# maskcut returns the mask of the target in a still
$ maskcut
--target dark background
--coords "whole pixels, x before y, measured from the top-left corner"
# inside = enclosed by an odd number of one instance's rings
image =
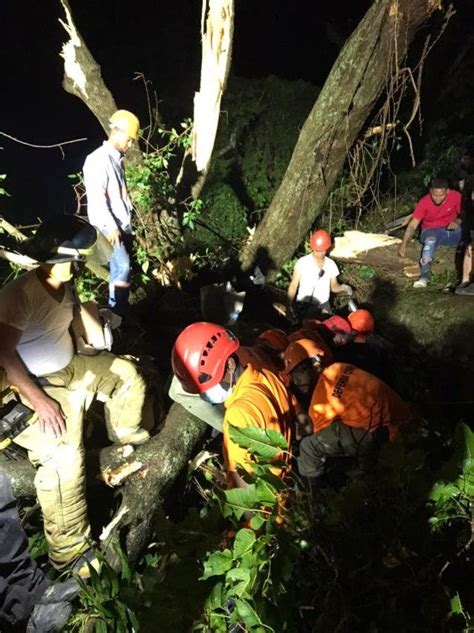
[[[2,30],[3,89],[0,107],[0,130],[30,143],[49,144],[87,136],[87,141],[64,147],[64,158],[58,149],[33,149],[0,137],[0,173],[8,174],[4,185],[12,197],[0,199],[0,213],[17,223],[52,214],[72,211],[75,206],[67,174],[80,171],[86,155],[106,137],[102,128],[82,102],[62,89],[63,62],[59,55],[61,44],[67,37],[57,19],[63,15],[59,0],[22,3],[17,0],[2,0],[0,7]],[[134,79],[135,73],[142,73],[152,82],[160,100],[160,109],[165,120],[174,122],[192,114],[192,96],[199,82],[201,0],[135,0],[71,0],[75,21],[91,51],[102,68],[103,77],[117,100],[118,106],[135,111],[145,122],[147,114],[143,82]],[[352,31],[371,4],[370,0],[340,0],[313,2],[273,0],[237,0],[232,68],[233,75],[248,77],[261,77],[271,74],[287,79],[304,79],[321,86],[337,55],[340,45]],[[457,0],[458,13],[430,59],[424,86],[426,96],[425,117],[436,107],[443,68],[447,68],[472,30],[474,21],[474,1]],[[439,16],[419,36],[419,43],[429,30],[439,27]],[[470,130],[472,121],[465,121],[466,131]]]

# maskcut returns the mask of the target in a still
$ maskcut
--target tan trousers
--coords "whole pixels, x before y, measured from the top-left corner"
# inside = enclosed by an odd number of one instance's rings
[[[124,443],[127,436],[137,430],[140,425],[145,395],[145,384],[132,362],[103,351],[98,356],[86,356],[76,355],[68,366],[61,371],[42,377],[50,386],[43,387],[46,393],[60,404],[65,415],[67,431],[60,439],[41,433],[37,421],[15,438],[15,442],[28,450],[30,460],[38,468],[35,480],[38,499],[43,513],[45,534],[49,548],[50,560],[57,569],[63,569],[75,558],[89,548],[88,540],[90,533],[85,494],[85,476],[83,434],[83,416],[95,397],[105,403],[105,420],[109,437],[113,441]]]

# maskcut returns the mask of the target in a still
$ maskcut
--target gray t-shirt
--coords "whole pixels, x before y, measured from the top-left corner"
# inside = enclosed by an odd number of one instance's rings
[[[66,283],[64,299],[60,302],[52,298],[40,281],[34,269],[10,282],[0,290],[0,322],[11,326],[23,332],[16,350],[29,371],[33,374],[39,376],[58,371],[68,365],[74,354],[74,346],[69,330],[73,315],[74,300],[71,288]]]

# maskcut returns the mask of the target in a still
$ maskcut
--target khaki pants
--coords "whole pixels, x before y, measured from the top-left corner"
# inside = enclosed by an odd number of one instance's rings
[[[66,433],[59,438],[41,433],[37,421],[15,438],[15,443],[28,449],[30,461],[38,468],[35,480],[38,499],[43,512],[45,535],[48,543],[51,562],[58,569],[63,569],[79,554],[87,550],[90,532],[85,495],[85,477],[83,435],[83,416],[95,397],[105,403],[105,420],[109,437],[113,441],[123,443],[127,436],[137,430],[140,425],[145,393],[145,384],[133,363],[109,353],[103,352],[96,356],[86,356],[76,355],[68,366],[58,372],[41,377],[49,385],[44,387],[45,393],[60,404],[66,420]]]

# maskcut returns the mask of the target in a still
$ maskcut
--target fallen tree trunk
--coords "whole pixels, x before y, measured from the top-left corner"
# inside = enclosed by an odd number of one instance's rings
[[[206,424],[175,403],[171,407],[160,433],[145,444],[136,448],[128,457],[124,457],[123,447],[110,447],[102,450],[98,455],[99,472],[90,473],[93,477],[107,478],[111,470],[132,467],[133,472],[125,479],[121,488],[122,502],[117,514],[123,518],[109,530],[105,543],[110,554],[111,562],[115,562],[112,545],[125,543],[125,549],[130,560],[134,562],[152,538],[153,518],[160,506],[164,495],[191,458],[197,444],[203,437],[207,428]],[[35,496],[34,482],[35,470],[27,460],[11,462],[7,461],[0,451],[0,466],[10,478],[17,497],[31,498]]]

